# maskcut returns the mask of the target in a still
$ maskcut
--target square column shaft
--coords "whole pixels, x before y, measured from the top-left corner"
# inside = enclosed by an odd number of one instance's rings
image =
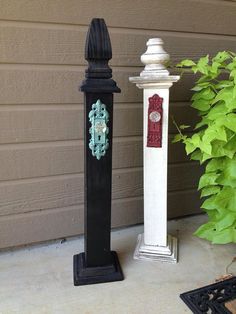
[[[168,131],[168,109],[169,89],[159,89],[157,83],[156,89],[151,88],[144,90],[144,99],[143,116],[148,118],[148,99],[157,93],[163,100],[163,108],[162,125],[163,129],[162,134],[162,148],[159,149],[151,147],[147,147],[147,140],[148,132],[147,119],[145,118],[143,122],[144,123],[143,134],[143,144],[144,180],[144,225],[144,242],[148,245],[153,245],[166,246],[167,244],[167,175],[166,177],[167,169]]]

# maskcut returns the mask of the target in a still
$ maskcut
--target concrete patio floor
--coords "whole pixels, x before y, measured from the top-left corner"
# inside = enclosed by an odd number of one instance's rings
[[[117,251],[125,277],[125,281],[87,286],[74,287],[72,280],[72,256],[83,250],[83,237],[72,238],[62,243],[58,241],[7,251],[0,253],[0,314],[109,314],[179,314],[191,312],[179,298],[180,293],[212,283],[217,278],[225,273],[225,268],[235,255],[235,245],[212,245],[205,241],[192,236],[192,232],[207,218],[201,215],[183,219],[169,221],[168,225],[169,233],[177,236],[179,240],[179,264],[167,264],[156,262],[134,260],[132,256],[136,243],[137,235],[142,232],[144,226],[136,226],[112,231],[112,248]],[[232,265],[232,270],[236,270],[236,266]]]

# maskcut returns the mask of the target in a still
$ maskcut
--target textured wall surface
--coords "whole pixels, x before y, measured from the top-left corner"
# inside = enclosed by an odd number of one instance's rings
[[[89,22],[94,17],[104,17],[109,28],[113,49],[113,58],[111,62],[114,78],[122,90],[121,94],[115,95],[113,169],[113,191],[112,222],[113,226],[119,226],[142,222],[142,92],[128,82],[128,77],[138,73],[143,69],[138,57],[144,52],[147,39],[153,37],[161,37],[165,43],[165,49],[169,52],[174,63],[183,58],[197,58],[208,53],[212,54],[219,50],[236,50],[236,3],[230,1],[208,0],[148,0],[144,2],[140,0],[127,1],[121,0],[86,0],[0,0],[0,177],[0,248],[8,247],[74,235],[83,232],[83,95],[78,90],[78,86],[83,78],[86,65],[84,58],[84,44]],[[175,217],[199,212],[199,197],[196,191],[196,183],[201,172],[199,165],[187,159],[182,146],[171,144],[169,148],[168,216]],[[190,89],[193,83],[193,77],[187,74],[171,90],[170,116],[173,115],[178,123],[192,124],[197,118],[189,105]],[[170,120],[169,131],[170,141],[176,131]]]

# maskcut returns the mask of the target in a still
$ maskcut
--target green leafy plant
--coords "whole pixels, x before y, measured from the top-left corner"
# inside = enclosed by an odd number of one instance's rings
[[[194,92],[191,106],[197,110],[200,120],[195,126],[194,131],[191,135],[186,135],[183,130],[190,126],[184,125],[178,125],[174,122],[178,130],[173,142],[180,142],[184,143],[186,152],[192,160],[196,160],[205,165],[205,173],[201,176],[198,187],[201,192],[201,196],[205,199],[201,207],[205,210],[208,215],[209,221],[201,226],[194,234],[198,236],[218,244],[223,244],[232,242],[236,242],[236,53],[223,51],[218,53],[211,59],[207,56],[200,58],[198,62],[190,60],[184,60],[177,65],[185,71],[200,75],[200,78],[196,81],[196,85],[192,89]]]

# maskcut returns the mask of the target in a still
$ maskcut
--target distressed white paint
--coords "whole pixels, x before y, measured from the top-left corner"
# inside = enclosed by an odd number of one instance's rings
[[[167,183],[167,162],[168,118],[168,89],[155,89],[151,88],[144,90],[144,133],[144,196],[145,194],[144,203],[144,218],[145,222],[144,229],[144,242],[148,245],[154,245],[167,246],[167,241],[166,235],[167,223],[166,209],[167,189],[166,190]],[[148,111],[148,98],[154,96],[152,95],[157,94],[163,98],[162,137],[162,148],[147,147],[147,133]]]
[[[144,234],[139,236],[137,245],[134,256],[136,258],[146,258],[165,261],[177,262],[177,239],[167,235],[167,168],[168,154],[168,126],[169,104],[169,89],[174,82],[178,81],[179,76],[171,76],[165,67],[165,63],[169,60],[169,56],[162,47],[163,41],[158,38],[153,38],[148,40],[147,45],[147,51],[141,57],[141,61],[145,64],[145,68],[141,73],[139,77],[131,77],[130,81],[136,84],[139,88],[144,89],[143,96],[143,138],[144,168]],[[162,137],[162,147],[158,148],[152,147],[147,147],[148,117],[149,97],[151,97],[156,94],[163,98]]]

